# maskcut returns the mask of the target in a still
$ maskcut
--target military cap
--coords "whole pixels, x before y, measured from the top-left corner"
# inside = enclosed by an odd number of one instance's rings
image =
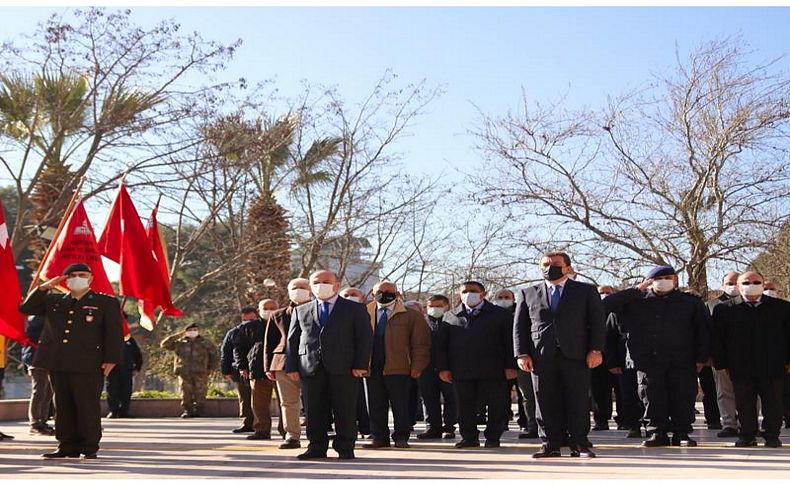
[[[656,278],[656,277],[672,275],[676,275],[675,270],[670,266],[656,266],[650,269],[646,275],[646,279]]]
[[[192,328],[198,328],[198,325],[194,323],[192,324],[190,324],[185,327],[184,326],[184,331],[186,331]]]
[[[92,273],[91,267],[84,263],[75,263],[68,266],[63,270],[62,275],[67,275],[74,272],[87,272]]]

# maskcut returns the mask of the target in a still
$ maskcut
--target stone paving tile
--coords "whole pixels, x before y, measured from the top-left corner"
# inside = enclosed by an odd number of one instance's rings
[[[196,419],[133,419],[103,420],[104,436],[98,460],[45,461],[39,455],[55,448],[54,438],[29,435],[26,422],[1,422],[0,431],[16,436],[14,440],[0,442],[0,479],[55,478],[71,479],[138,478],[287,478],[304,479],[327,478],[405,479],[416,478],[475,478],[498,479],[537,478],[586,479],[631,478],[688,479],[693,478],[790,479],[790,448],[772,449],[761,447],[743,450],[732,447],[733,440],[716,438],[715,432],[697,428],[693,436],[701,444],[695,448],[671,448],[645,449],[638,446],[640,440],[624,438],[625,432],[615,430],[590,433],[598,459],[571,459],[566,448],[562,459],[534,460],[530,455],[538,448],[538,440],[519,441],[515,430],[508,431],[502,439],[503,448],[455,450],[452,446],[455,440],[439,440],[424,442],[412,439],[410,449],[365,450],[357,446],[357,460],[341,462],[331,450],[327,460],[300,462],[295,457],[301,450],[278,450],[279,441],[248,441],[229,432],[239,423],[237,419],[200,418]],[[790,432],[783,430],[782,440],[790,445]],[[417,431],[421,431],[423,424],[418,422]]]

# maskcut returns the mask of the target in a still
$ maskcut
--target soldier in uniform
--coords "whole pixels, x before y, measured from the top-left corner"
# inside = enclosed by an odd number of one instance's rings
[[[178,377],[182,392],[182,400],[181,404],[183,409],[182,418],[200,417],[204,407],[208,385],[209,375],[216,367],[218,362],[216,348],[212,343],[200,336],[198,326],[194,324],[190,324],[183,330],[164,339],[161,343],[161,347],[175,353],[174,366],[174,372]]]
[[[42,315],[47,319],[33,363],[34,367],[49,370],[57,412],[55,419],[56,437],[59,443],[57,451],[42,455],[47,459],[70,458],[96,458],[101,436],[100,393],[104,378],[122,358],[123,337],[120,305],[114,297],[92,292],[89,286],[93,278],[91,268],[84,263],[68,265],[62,275],[38,286],[20,306],[20,311],[25,314]],[[69,294],[49,294],[48,291],[65,280]]]

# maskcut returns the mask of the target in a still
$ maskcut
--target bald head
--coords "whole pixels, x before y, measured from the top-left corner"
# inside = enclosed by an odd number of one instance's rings
[[[373,292],[375,293],[379,291],[384,292],[389,292],[396,293],[398,292],[397,285],[389,280],[383,280],[376,283],[373,288]]]
[[[263,315],[264,311],[270,311],[278,309],[278,304],[276,300],[272,299],[264,299],[259,302],[258,306],[259,314]]]
[[[340,287],[340,283],[335,273],[327,270],[318,270],[310,275],[309,279],[312,292],[319,300],[330,300],[337,294]]]
[[[362,303],[366,297],[361,290],[357,288],[353,287],[346,287],[340,291],[339,295],[343,298],[354,301],[358,303]]]
[[[722,280],[722,286],[725,287],[727,286],[736,285],[738,280],[739,274],[739,273],[734,271],[730,271],[725,274]]]

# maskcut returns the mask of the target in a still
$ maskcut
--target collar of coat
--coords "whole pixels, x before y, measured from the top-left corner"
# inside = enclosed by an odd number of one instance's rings
[[[377,302],[373,301],[366,305],[367,309],[369,315],[372,328],[375,330],[376,320],[378,307]],[[392,319],[396,314],[407,312],[407,309],[401,300],[398,298],[392,308],[392,312],[388,316],[388,321]]]

